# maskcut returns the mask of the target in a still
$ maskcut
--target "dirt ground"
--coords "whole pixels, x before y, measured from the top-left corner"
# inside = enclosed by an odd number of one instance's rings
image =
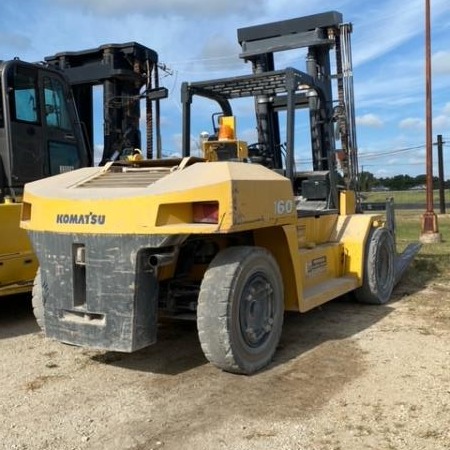
[[[31,313],[30,299],[26,296],[3,299],[0,303],[0,347],[1,351],[0,392],[0,448],[9,450],[130,449],[265,449],[349,450],[372,449],[450,449],[450,283],[429,279],[422,287],[407,277],[396,289],[393,301],[385,306],[366,306],[347,301],[336,301],[303,315],[290,315],[286,317],[281,344],[273,363],[267,370],[250,377],[222,373],[207,363],[201,351],[194,323],[166,323],[161,326],[158,344],[133,354],[106,353],[73,347],[48,340],[39,332]]]

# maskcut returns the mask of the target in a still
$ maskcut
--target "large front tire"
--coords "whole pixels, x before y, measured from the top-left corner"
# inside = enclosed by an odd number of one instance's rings
[[[269,364],[273,357],[281,335],[284,311],[284,298],[282,277],[275,259],[267,250],[257,247],[239,246],[223,250],[214,258],[204,276],[201,286],[198,303],[197,320],[199,339],[205,356],[211,363],[228,372],[247,374],[253,373]]]
[[[384,304],[388,302],[391,296],[395,282],[395,246],[393,237],[390,231],[385,228],[377,228],[372,230],[368,238],[365,255],[363,279],[363,285],[355,291],[356,298],[359,302],[371,304]]]

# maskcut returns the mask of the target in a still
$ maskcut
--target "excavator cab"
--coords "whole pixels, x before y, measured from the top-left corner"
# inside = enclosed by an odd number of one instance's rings
[[[31,64],[16,59],[0,62],[0,219],[1,226],[0,243],[0,296],[30,291],[37,270],[38,262],[25,231],[19,228],[22,195],[25,183],[81,168],[89,164],[89,155],[79,123],[69,85],[63,74],[56,70],[40,64]]]
[[[67,81],[61,73],[44,65],[30,64],[16,59],[0,63],[1,90],[0,107],[0,185],[1,199],[8,197],[15,201],[22,193],[24,184],[42,178],[80,168],[88,165],[89,157],[78,120],[75,107]]]

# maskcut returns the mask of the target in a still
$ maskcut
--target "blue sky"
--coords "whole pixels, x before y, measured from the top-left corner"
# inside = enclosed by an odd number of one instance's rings
[[[424,16],[425,0],[380,0],[376,1],[324,0],[319,3],[306,0],[230,0],[226,1],[183,0],[22,0],[3,0],[0,4],[0,59],[9,59],[17,56],[24,60],[36,61],[61,51],[86,49],[109,43],[136,41],[157,51],[160,61],[171,69],[172,75],[163,77],[160,82],[169,89],[170,97],[162,102],[162,142],[165,153],[179,153],[181,124],[180,82],[210,79],[249,73],[251,67],[237,58],[240,51],[236,36],[237,28],[332,10],[342,11],[345,21],[354,24],[352,38],[358,139],[360,166],[378,176],[401,174],[417,175],[425,172],[424,41]],[[446,0],[431,0],[432,19],[433,89],[433,141],[441,133],[447,143],[443,151],[450,154],[450,2]],[[247,126],[246,118],[251,114],[251,109],[242,105],[237,110],[239,136],[251,140],[254,135],[253,127]],[[298,159],[305,162],[308,157],[309,140],[306,132],[304,144],[299,144]],[[304,69],[302,56],[283,55],[287,64]],[[450,155],[445,160],[445,176],[450,179]],[[205,116],[205,126],[210,124],[209,112]],[[199,121],[196,132],[204,131]]]

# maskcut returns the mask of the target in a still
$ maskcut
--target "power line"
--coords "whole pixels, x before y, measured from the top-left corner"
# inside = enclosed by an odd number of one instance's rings
[[[390,150],[377,151],[365,153],[359,153],[359,159],[377,159],[381,157],[400,154],[416,150],[425,149],[425,145],[423,143],[422,145],[412,146],[398,149]],[[306,163],[311,162],[311,159],[305,159],[300,158],[296,159],[297,162]],[[402,163],[402,165],[421,165],[423,162],[418,162],[416,163]],[[450,142],[449,144],[444,144],[444,146],[450,146]],[[370,166],[372,164],[363,164],[366,166]],[[373,163],[372,166],[376,166]]]
[[[373,152],[363,153],[359,153],[359,159],[375,159],[388,155],[388,156],[393,155],[395,155],[415,150],[424,149],[425,147],[424,145],[420,145],[418,146],[414,146],[398,149]]]
[[[417,162],[415,163],[402,163],[401,166],[424,166],[424,162]],[[363,164],[360,166],[365,167],[380,167],[380,164]]]

